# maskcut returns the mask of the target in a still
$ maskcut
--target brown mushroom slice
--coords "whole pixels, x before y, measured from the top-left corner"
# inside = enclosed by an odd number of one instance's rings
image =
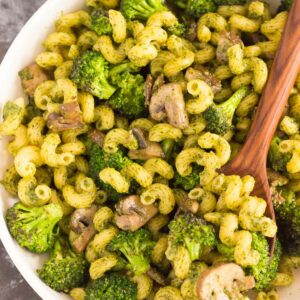
[[[139,147],[140,148],[144,149],[145,148],[148,146],[148,141],[143,130],[140,128],[134,127],[133,129],[132,127],[132,132],[135,138],[137,139]]]
[[[144,90],[145,98],[145,105],[147,106],[149,105],[152,94],[152,90],[154,82],[152,75],[148,74],[146,78],[145,85],[145,92]]]
[[[184,129],[188,127],[189,126],[189,122],[188,115],[185,109],[185,104],[182,92],[179,95],[179,91],[178,94],[176,93],[177,97],[171,97],[166,100],[165,104],[165,108],[167,113],[168,119],[169,124],[180,129]],[[176,84],[177,85],[176,89],[178,89],[178,85]],[[181,88],[180,86],[180,90],[181,92]]]
[[[208,269],[203,272],[198,279],[197,284],[197,293],[199,300],[216,299],[228,300],[231,299],[242,299],[242,292],[250,289],[255,286],[255,281],[253,276],[246,276],[242,268],[238,265],[234,263],[224,263]]]
[[[165,155],[162,148],[159,143],[153,142],[149,142],[147,147],[145,149],[131,150],[128,153],[128,157],[133,160],[137,159],[142,160],[146,160],[152,158],[163,158],[166,156]]]
[[[29,65],[19,72],[19,76],[21,80],[22,86],[24,91],[29,97],[33,97],[36,89],[38,85],[39,85],[43,82],[49,79],[49,77],[47,73],[39,66],[35,63]]]
[[[60,105],[60,113],[52,112],[54,113],[49,114],[49,115],[47,119],[47,127],[55,132],[59,132],[71,129],[75,129],[84,127],[84,123],[82,117],[82,116],[79,105],[77,101],[73,101],[75,102],[72,102]]]
[[[222,84],[220,80],[212,73],[206,68],[200,65],[199,66],[195,66],[195,68],[189,67],[191,68],[188,68],[185,74],[185,78],[188,82],[189,81],[197,79],[200,79],[207,83],[212,89],[214,93],[215,94],[216,94],[222,90]]]
[[[243,43],[239,36],[236,33],[232,32],[228,32],[224,31],[220,33],[220,37],[218,43],[216,54],[217,61],[224,64],[228,63],[228,59],[227,50],[231,47],[236,44],[240,44],[243,45]]]
[[[72,230],[73,231],[78,234],[79,234],[79,236],[71,242],[72,246],[76,252],[83,252],[87,246],[89,242],[93,237],[96,233],[96,230],[93,223],[93,219],[95,214],[98,208],[94,205],[90,208],[76,209],[73,213],[70,220],[70,226]]]
[[[105,135],[104,133],[96,129],[92,129],[94,130],[90,130],[88,134],[89,138],[95,143],[99,145],[101,147],[103,147]]]
[[[164,76],[163,74],[160,74],[156,79],[153,84],[152,89],[152,94],[151,96],[165,83]]]
[[[157,207],[153,205],[149,205],[147,206],[142,204],[138,195],[131,195],[120,201],[117,207],[117,212],[118,214],[115,219],[116,224],[119,228],[123,230],[136,231],[149,221],[153,217],[158,213]]]
[[[185,109],[185,104],[181,86],[179,83],[169,83],[161,86],[153,95],[150,102],[149,111],[152,118],[157,121],[161,121],[167,116],[169,124],[181,129],[187,128],[189,124],[188,121],[188,117],[187,113]]]
[[[72,230],[76,233],[82,233],[89,225],[93,223],[93,219],[97,208],[96,206],[92,206],[91,208],[83,208],[77,209],[72,213],[70,221],[70,226]]]
[[[155,269],[156,268],[151,267],[147,272],[147,274],[153,281],[162,286],[165,286],[167,284],[167,280],[166,279],[160,272]]]
[[[145,160],[156,157],[164,158],[164,153],[159,143],[154,142],[150,142],[146,137],[144,131],[140,128],[134,127],[136,128],[132,128],[132,132],[136,139],[137,139],[139,146],[140,149],[136,150],[130,150],[128,153],[129,158],[134,160],[135,159]]]
[[[195,200],[189,199],[188,194],[183,190],[179,189],[175,189],[173,190],[174,194],[176,203],[180,209],[179,211],[190,212],[193,214],[195,214],[198,212],[199,208],[199,202],[198,202]]]

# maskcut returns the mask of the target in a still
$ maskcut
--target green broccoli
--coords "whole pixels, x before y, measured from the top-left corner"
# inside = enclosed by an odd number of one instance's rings
[[[223,5],[243,5],[248,1],[246,0],[214,0],[215,2],[218,6]]]
[[[114,109],[125,115],[129,118],[137,118],[141,116],[145,111],[145,97],[144,93],[145,85],[145,81],[142,75],[138,74],[132,74],[139,72],[140,68],[136,67],[133,63],[129,62],[125,62],[110,69],[109,75],[111,83],[118,88],[114,95],[109,99],[109,105]]]
[[[213,226],[208,224],[202,219],[198,217],[194,216],[190,214],[185,214],[179,216],[170,222],[169,225],[170,232],[169,233],[169,247],[175,249],[177,246],[182,245],[188,250],[190,257],[192,261],[199,259],[205,252],[209,251],[214,248],[217,244],[216,234]]]
[[[147,20],[150,16],[156,12],[167,10],[166,6],[164,6],[164,1],[162,0],[122,0],[120,4],[120,10],[127,20],[131,20],[135,19],[142,20]]]
[[[197,18],[201,16],[203,14],[210,12],[215,12],[217,9],[217,7],[214,1],[215,0],[188,0],[186,9],[186,13],[192,16]]]
[[[239,89],[226,101],[218,105],[212,104],[203,114],[203,116],[207,122],[206,130],[218,134],[224,134],[232,128],[232,120],[236,109],[241,101],[249,92],[249,87],[245,86]]]
[[[141,117],[145,111],[145,98],[144,91],[145,81],[142,75],[138,74],[134,75],[128,72],[126,72],[118,76],[118,83],[117,81],[118,90],[112,96],[109,100],[109,105],[114,109],[125,115],[130,119],[135,118]]]
[[[187,26],[185,24],[181,23],[178,22],[178,23],[172,26],[167,27],[166,29],[169,35],[175,35],[181,37],[185,35],[187,31]]]
[[[259,252],[260,256],[258,264],[253,266],[247,267],[246,270],[247,273],[254,276],[256,282],[255,289],[259,291],[263,290],[269,286],[275,277],[278,269],[281,256],[282,252],[280,243],[277,239],[275,246],[275,249],[272,258],[270,258],[269,253],[269,245],[267,239],[260,233],[256,233],[252,232],[252,248]]]
[[[111,35],[112,33],[112,28],[111,24],[109,20],[107,11],[101,8],[96,8],[98,9],[94,9],[91,14],[92,24],[92,28],[99,36],[104,35]]]
[[[286,171],[286,165],[290,159],[291,159],[292,155],[291,153],[281,153],[279,149],[279,144],[281,143],[281,139],[279,137],[275,136],[271,142],[268,154],[268,161],[270,165],[275,171],[279,171],[283,172]]]
[[[57,225],[58,221],[62,218],[63,214],[61,207],[57,204],[51,204],[40,207],[27,207],[20,202],[19,202],[7,210],[6,217],[8,228],[11,234],[16,240],[20,246],[24,247],[33,252],[38,253],[43,253],[47,251],[52,247],[59,232],[59,228]]]
[[[230,246],[224,244],[219,241],[218,240],[217,248],[218,252],[224,257],[225,257],[227,261],[234,261],[234,247]]]
[[[109,99],[113,94],[117,89],[109,84],[108,79],[108,74],[109,70],[108,68],[108,64],[104,58],[98,52],[92,51],[86,51],[74,61],[73,68],[70,77],[78,87],[81,90],[89,92],[95,96],[101,99]]]
[[[185,9],[186,9],[187,3],[187,1],[185,0],[172,0],[169,2],[175,5],[180,8]]]
[[[139,72],[140,70],[140,68],[135,65],[131,62],[126,60],[122,63],[117,65],[114,65],[109,71],[109,77],[111,82],[115,85],[118,83],[120,75],[127,72],[132,73],[134,74]]]
[[[127,276],[119,274],[114,273],[110,273],[110,274],[91,282],[85,290],[86,295],[84,299],[87,300],[137,300],[137,288],[136,284],[131,281]]]
[[[278,232],[279,238],[284,246],[284,250],[289,254],[294,255],[300,255],[300,207],[296,201],[295,193],[289,189],[282,187],[277,189],[276,195],[273,195],[272,199],[275,211],[278,228]]]
[[[155,244],[151,239],[151,235],[147,230],[143,229],[138,230],[133,232],[120,231],[109,244],[108,249],[112,251],[116,251],[121,253],[125,256],[128,261],[127,268],[132,271],[136,274],[142,274],[148,271],[150,267],[150,255],[153,248]]]
[[[214,0],[186,0],[188,1],[180,0],[173,0],[170,2],[174,4],[178,7],[185,10],[185,12],[189,15],[197,18],[204,14],[208,12],[215,12],[217,9],[217,7]]]
[[[99,172],[103,169],[108,167],[113,168],[119,171],[127,165],[131,161],[121,152],[123,151],[118,151],[115,153],[110,154],[105,152],[101,147],[96,144],[93,144],[90,151],[89,162],[89,171],[90,175],[98,186],[107,193],[108,199],[115,202],[119,200],[122,195],[116,191],[109,185],[100,180],[99,176]]]
[[[82,255],[77,254],[73,252],[67,240],[60,237],[55,243],[53,248],[50,254],[50,259],[44,263],[41,269],[37,270],[39,277],[50,287],[55,290],[59,292],[68,292],[73,288],[83,285],[87,277],[87,270],[88,264]]]
[[[178,188],[182,188],[187,191],[191,190],[192,189],[197,185],[199,185],[200,179],[199,173],[204,169],[200,166],[196,165],[197,166],[193,166],[193,170],[191,174],[187,176],[184,177],[182,176],[177,172],[175,172],[175,177],[174,175],[173,183],[174,187]]]

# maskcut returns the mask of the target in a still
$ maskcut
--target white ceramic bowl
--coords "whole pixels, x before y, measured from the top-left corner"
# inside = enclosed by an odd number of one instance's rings
[[[48,33],[54,30],[54,22],[62,12],[66,13],[78,10],[84,6],[84,0],[48,0],[35,14],[28,22],[20,32],[8,51],[0,67],[0,99],[1,107],[3,107],[3,103],[9,100],[13,100],[23,94],[17,72],[35,60],[37,54],[42,51],[42,43],[45,39]],[[19,247],[9,234],[4,218],[7,208],[11,206],[15,201],[1,186],[0,191],[1,202],[0,200],[0,237],[9,255],[20,272],[26,280],[42,299],[47,300],[60,300],[71,299],[67,295],[54,292],[39,279],[35,271],[41,264],[44,259],[44,256],[35,255]],[[300,299],[300,272],[297,273],[295,282],[292,287],[280,289],[281,299],[288,300],[296,300]],[[5,170],[11,163],[12,159],[6,150],[7,141],[5,138],[0,141],[0,151],[1,155],[0,164],[0,177],[1,179]],[[279,0],[271,0],[269,1],[275,8]]]

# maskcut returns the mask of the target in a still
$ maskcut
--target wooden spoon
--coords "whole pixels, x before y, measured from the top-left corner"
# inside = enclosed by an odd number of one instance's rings
[[[281,42],[274,60],[268,80],[266,85],[246,141],[241,150],[234,159],[225,166],[221,171],[227,175],[234,174],[242,176],[251,175],[255,178],[256,182],[255,188],[253,193],[258,196],[267,200],[267,215],[275,220],[275,217],[267,175],[266,162],[267,164],[267,156],[270,144],[280,120],[297,75],[300,69],[300,0],[294,0],[289,14],[287,23],[282,36]],[[270,252],[273,253],[275,239],[270,240]]]

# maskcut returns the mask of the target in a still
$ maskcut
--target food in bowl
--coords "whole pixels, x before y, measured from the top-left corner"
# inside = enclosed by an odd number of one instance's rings
[[[290,102],[291,106],[282,120],[271,145],[269,156],[269,175],[277,217],[277,223],[265,216],[266,204],[264,200],[250,195],[254,185],[253,177],[226,176],[216,171],[230,160],[243,144],[267,77],[288,14],[285,10],[272,17],[266,4],[257,1],[240,5],[199,1],[175,2],[170,7],[160,1],[114,1],[87,1],[87,9],[61,16],[56,23],[56,30],[44,41],[45,51],[38,55],[35,62],[19,72],[20,79],[29,104],[21,97],[4,105],[1,134],[15,139],[7,146],[15,161],[1,182],[8,192],[20,200],[6,212],[8,229],[19,245],[35,253],[50,252],[50,257],[38,271],[40,278],[54,290],[69,293],[73,299],[197,299],[210,299],[217,295],[233,299],[245,299],[247,290],[255,289],[259,299],[277,298],[276,287],[290,284],[293,280],[292,269],[299,265],[299,207],[296,201],[298,164],[298,107],[300,80],[296,82]],[[275,236],[279,232],[274,255],[270,260],[267,238]]]

